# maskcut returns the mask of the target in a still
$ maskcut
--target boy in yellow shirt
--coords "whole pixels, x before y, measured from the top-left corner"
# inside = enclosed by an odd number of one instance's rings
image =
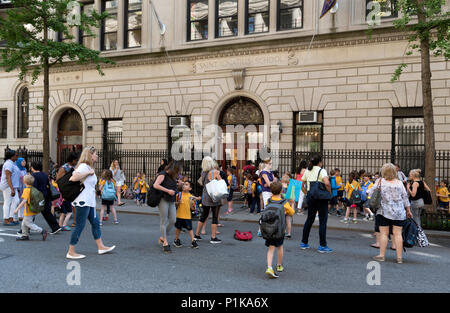
[[[283,256],[283,249],[284,237],[278,239],[266,239],[265,244],[268,248],[267,255],[267,269],[265,273],[271,278],[277,278],[279,277],[277,273],[275,273],[272,267],[272,263],[275,250],[277,247],[277,272],[283,272],[284,268],[282,264]],[[285,215],[292,216],[296,213],[295,212],[290,205],[288,201],[282,199],[281,193],[283,188],[281,182],[278,181],[271,183],[270,188],[272,195],[270,200],[275,202],[284,201],[284,205],[283,206]],[[286,230],[282,230],[283,235]]]
[[[40,213],[35,213],[30,210],[31,192],[31,187],[33,189],[34,177],[30,175],[26,175],[24,178],[24,183],[26,186],[22,194],[22,201],[15,210],[13,214],[17,214],[22,207],[25,206],[24,212],[24,216],[21,227],[22,231],[22,236],[15,239],[18,241],[23,241],[30,240],[29,235],[29,231],[30,229],[36,232],[40,232],[42,236],[42,240],[45,241],[47,237],[48,231],[34,224],[33,217]]]
[[[438,201],[439,207],[441,210],[449,210],[449,200],[450,202],[448,187],[448,181],[446,180],[442,180],[440,183],[440,188],[438,189],[438,193],[435,195],[438,197]]]
[[[198,244],[194,238],[192,227],[191,206],[191,198],[195,198],[195,199],[200,201],[201,197],[195,197],[189,192],[192,190],[191,183],[188,181],[183,183],[182,188],[182,192],[177,195],[177,211],[175,227],[176,229],[176,234],[174,244],[176,248],[182,247],[182,244],[179,238],[180,233],[183,228],[187,229],[191,240],[191,248],[198,248]]]

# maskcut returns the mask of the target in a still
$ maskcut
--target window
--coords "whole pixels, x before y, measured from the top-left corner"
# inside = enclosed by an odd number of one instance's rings
[[[7,138],[7,109],[3,109],[1,110],[0,111],[0,138]]]
[[[101,32],[101,51],[117,50],[118,18],[118,4],[117,0],[107,0],[102,2],[102,13],[107,12],[109,16],[102,21]]]
[[[117,152],[121,151],[122,147],[122,143],[123,125],[122,119],[104,119],[103,122],[104,129],[103,130],[103,168],[109,168],[111,163],[113,159],[117,158]]]
[[[25,87],[20,90],[18,94],[17,109],[18,114],[17,115],[18,120],[17,121],[17,137],[20,138],[28,138],[28,129],[29,107],[29,95],[28,88]]]
[[[269,32],[269,0],[246,0],[246,10],[247,14],[246,19],[246,34]]]
[[[80,28],[79,33],[79,43],[83,45],[87,48],[94,50],[95,48],[95,39],[94,35],[89,35],[89,34],[85,32]],[[81,6],[82,13],[89,16],[94,9],[94,4],[95,3],[92,2],[88,3],[82,3],[82,8]],[[90,28],[91,32],[95,35],[95,28]]]
[[[59,42],[63,42],[68,43],[73,42],[75,37],[74,28],[69,25],[67,24],[69,23],[64,23],[65,27],[67,28],[70,35],[74,37],[72,39],[66,38],[62,32],[58,32],[57,35],[57,41]]]
[[[303,0],[278,0],[278,25],[277,30],[285,30],[303,28]]]
[[[142,44],[142,0],[127,0],[125,3],[125,41],[124,39],[125,44],[125,48],[131,48],[140,47]]]
[[[208,39],[208,13],[209,11],[208,0],[188,0],[188,35],[187,40],[190,41],[200,40],[204,40]]]
[[[317,118],[309,121],[300,121],[299,116],[302,112],[298,112],[294,114],[295,125],[296,129],[294,134],[295,138],[295,152],[321,152],[322,150],[323,142],[322,137],[323,139],[323,112],[317,112],[316,115]]]
[[[371,2],[379,3],[380,5],[380,12],[376,15],[378,15],[382,18],[391,18],[399,16],[397,10],[396,6],[397,6],[396,0],[366,0],[366,16],[368,16],[371,11],[371,10],[367,9],[367,5]]]
[[[216,37],[222,37],[237,36],[238,30],[238,0],[216,0]]]
[[[411,169],[418,168],[424,169],[425,161],[424,154],[425,156],[424,120],[423,115],[423,107],[417,108],[393,108],[393,121],[392,144],[393,158],[392,163],[399,164],[400,168],[407,174]]]

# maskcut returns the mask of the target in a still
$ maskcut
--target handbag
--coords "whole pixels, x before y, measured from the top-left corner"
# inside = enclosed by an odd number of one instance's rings
[[[317,200],[331,200],[332,196],[330,192],[326,189],[325,185],[323,182],[319,182],[318,180],[320,176],[320,171],[321,173],[322,169],[320,169],[317,178],[318,179],[314,182],[310,182],[310,190],[309,192],[312,199]]]
[[[421,226],[419,224],[418,226],[417,241],[417,245],[420,247],[425,247],[429,246],[429,242],[426,235],[423,230]]]
[[[379,183],[379,184],[372,194],[368,201],[368,204],[370,208],[376,210],[380,208],[381,204],[381,179]]]
[[[423,198],[424,204],[431,205],[429,204],[433,204],[431,193],[431,192],[425,189],[424,188]]]
[[[159,204],[161,200],[164,195],[164,192],[160,190],[154,188],[154,184],[156,180],[159,175],[158,175],[153,182],[147,194],[147,205],[150,207],[157,207]]]
[[[227,186],[224,180],[223,179],[219,181],[215,179],[211,179],[210,182],[205,185],[206,190],[209,196],[211,197],[212,201],[216,203],[221,201],[221,199],[228,197],[229,194]]]
[[[59,199],[61,195],[57,188],[51,184],[50,185],[49,192],[51,201],[53,201]]]

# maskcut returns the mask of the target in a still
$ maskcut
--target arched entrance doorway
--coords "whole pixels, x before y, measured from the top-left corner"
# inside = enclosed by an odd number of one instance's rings
[[[240,184],[243,180],[243,168],[248,160],[255,162],[257,158],[259,146],[263,144],[264,134],[264,116],[258,104],[250,98],[238,96],[232,99],[225,105],[220,114],[219,119],[219,124],[222,129],[223,158],[222,164],[224,168],[231,166],[235,166],[237,170],[236,175]]]
[[[58,146],[57,161],[60,165],[65,162],[67,157],[70,152],[77,152],[79,153],[82,149],[83,136],[82,125],[82,121],[81,117],[77,111],[73,109],[68,109],[62,113],[58,123],[58,127],[57,136]]]

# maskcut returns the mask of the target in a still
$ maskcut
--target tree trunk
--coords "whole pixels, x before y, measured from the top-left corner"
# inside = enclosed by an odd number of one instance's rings
[[[49,58],[46,52],[43,57],[44,86],[43,103],[43,124],[42,128],[43,136],[43,172],[51,174],[49,168],[50,160],[50,153],[49,130]],[[48,35],[47,22],[44,16],[44,25],[43,29],[44,41],[44,45],[47,45],[48,41]]]
[[[435,181],[434,179],[436,175],[435,156],[435,145],[434,120],[432,102],[431,74],[430,61],[430,55],[429,36],[423,36],[420,41],[421,57],[421,71],[423,99],[424,126],[425,144],[425,181],[432,191],[433,202],[436,202]],[[418,0],[418,22],[426,22],[426,17],[423,10],[423,0]]]

